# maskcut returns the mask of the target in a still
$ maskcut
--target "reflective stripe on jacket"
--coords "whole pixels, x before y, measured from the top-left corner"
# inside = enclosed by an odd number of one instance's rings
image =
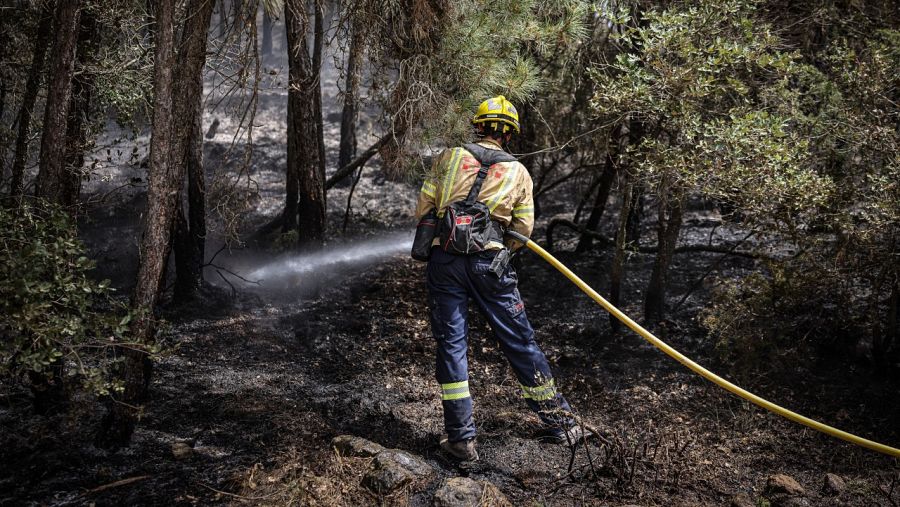
[[[526,168],[518,161],[500,162],[492,165],[484,181],[477,200],[484,203],[490,210],[492,220],[527,237],[531,234],[534,222],[533,182]],[[444,150],[435,161],[421,188],[418,198],[416,213],[417,220],[434,207],[441,217],[448,205],[456,201],[464,200],[475,181],[478,172],[482,165],[466,148],[458,147]],[[490,141],[479,141],[478,144],[488,149],[501,150],[500,146]],[[521,244],[507,240],[507,246],[516,249]],[[493,248],[501,248],[499,244]]]

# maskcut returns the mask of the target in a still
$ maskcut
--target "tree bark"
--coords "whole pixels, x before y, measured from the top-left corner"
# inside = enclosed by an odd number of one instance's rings
[[[320,244],[324,240],[325,216],[324,172],[321,163],[318,125],[322,114],[317,115],[317,98],[321,98],[316,71],[310,58],[307,43],[309,24],[305,0],[285,0],[285,18],[289,57],[289,82],[287,124],[287,177],[284,228],[288,231],[296,222],[298,233],[298,246],[302,247]]]
[[[323,57],[323,52],[325,29],[324,25],[323,0],[313,0],[314,18],[314,41],[312,59],[312,75],[315,85],[315,92],[314,101],[315,107],[316,135],[318,154],[318,161],[321,180],[325,182],[326,166],[324,135],[324,123],[322,105],[321,74]]]
[[[272,55],[272,32],[273,22],[270,16],[264,7],[263,9],[263,24],[261,48],[261,52],[264,57],[268,57]]]
[[[78,198],[76,194],[73,198],[71,185],[72,179],[67,173],[66,160],[66,148],[67,126],[70,111],[77,43],[82,4],[82,0],[58,1],[54,18],[54,32],[56,36],[52,54],[51,71],[44,117],[36,192],[37,196],[65,206],[70,205]]]
[[[240,46],[243,38],[244,18],[243,13],[243,0],[232,0],[232,30],[235,36],[235,39]]]
[[[226,37],[227,33],[227,18],[226,11],[225,0],[217,0],[218,7],[219,27],[219,39],[224,41]]]
[[[203,70],[205,65],[209,26],[211,22],[214,0],[190,0],[179,46],[178,59],[180,64],[175,74],[175,89],[180,91],[174,98],[175,158],[174,163],[187,169],[187,220],[184,216],[184,208],[180,202],[176,215],[176,233],[173,243],[176,265],[175,299],[181,301],[191,300],[196,296],[202,282],[202,267],[205,255],[206,222],[205,199],[205,175],[202,156],[202,125]]]
[[[600,177],[600,182],[597,190],[596,197],[585,227],[587,231],[592,231],[596,232],[605,210],[609,195],[615,178],[616,172],[615,154],[611,150],[607,150],[606,159],[603,172]],[[576,252],[584,252],[591,249],[593,245],[593,236],[588,234],[582,234],[576,247]]]
[[[627,229],[632,201],[633,182],[632,176],[623,171],[622,177],[624,182],[621,198],[622,202],[615,241],[615,253],[611,271],[610,303],[619,308],[621,302],[621,288],[625,271],[625,260],[627,240]],[[613,316],[609,315],[610,326],[613,333],[617,333],[621,328],[621,322]]]
[[[657,322],[664,318],[665,312],[665,300],[669,278],[669,269],[682,223],[683,207],[679,196],[673,195],[668,197],[663,196],[658,208],[658,227],[657,232],[659,249],[656,255],[650,279],[648,283],[644,307],[644,315],[647,323]]]
[[[67,200],[60,204],[74,210],[81,190],[85,151],[90,147],[90,116],[95,76],[90,68],[95,58],[100,42],[100,34],[94,14],[89,10],[85,10],[81,16],[76,55],[76,72],[73,80],[70,109],[67,125],[65,165],[66,169],[63,173],[65,191],[63,197]]]
[[[356,155],[357,146],[356,129],[358,110],[358,92],[360,81],[360,68],[362,56],[362,22],[359,18],[360,13],[354,13],[351,23],[350,32],[350,40],[348,49],[344,95],[341,123],[338,167],[344,167],[351,162]]]
[[[138,313],[131,327],[132,339],[139,343],[152,344],[154,332],[153,310],[158,302],[171,235],[177,200],[183,181],[183,167],[173,162],[174,133],[173,108],[173,69],[175,60],[174,13],[176,0],[156,1],[153,124],[150,148],[150,163],[146,219],[141,245],[142,256],[131,307]],[[100,444],[109,447],[119,447],[127,444],[133,431],[149,382],[151,370],[147,352],[138,348],[130,347],[118,350],[124,357],[122,368],[124,391],[111,405],[101,429]]]
[[[45,3],[41,13],[34,44],[33,57],[26,82],[21,106],[18,117],[18,129],[14,153],[11,177],[10,192],[14,204],[18,203],[24,193],[24,175],[25,167],[28,157],[28,148],[33,109],[41,86],[47,48],[49,44],[53,18],[53,14],[49,3]]]

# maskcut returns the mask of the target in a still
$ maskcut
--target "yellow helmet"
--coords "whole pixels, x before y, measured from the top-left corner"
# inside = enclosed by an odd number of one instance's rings
[[[516,134],[520,134],[520,128],[518,112],[515,108],[504,96],[500,95],[486,100],[480,104],[476,113],[472,120],[472,125],[487,124],[496,131],[504,133],[508,132],[511,128]]]

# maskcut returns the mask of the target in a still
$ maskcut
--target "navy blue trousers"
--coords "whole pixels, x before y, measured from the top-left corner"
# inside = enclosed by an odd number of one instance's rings
[[[534,332],[526,316],[524,305],[517,288],[517,275],[510,264],[500,277],[488,270],[497,251],[491,251],[465,256],[447,254],[438,248],[434,248],[427,267],[427,279],[431,325],[436,344],[436,377],[441,386],[445,428],[450,442],[473,438],[476,432],[473,416],[473,404],[468,385],[467,351],[469,299],[473,300],[490,325],[517,378],[527,404],[549,428],[570,427],[574,422],[565,414],[572,411],[563,396],[557,392],[546,357],[534,339]]]

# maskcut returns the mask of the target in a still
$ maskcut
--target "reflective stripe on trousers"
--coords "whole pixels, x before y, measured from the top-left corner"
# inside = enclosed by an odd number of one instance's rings
[[[538,414],[544,424],[552,426],[570,425],[572,421],[558,412],[571,410],[563,396],[557,392],[547,360],[534,338],[534,332],[528,320],[517,286],[517,276],[511,265],[499,278],[488,270],[496,250],[467,256],[459,256],[448,254],[434,247],[427,269],[427,280],[432,331],[436,341],[436,376],[441,388],[445,428],[451,442],[474,437],[476,432],[472,414],[472,398],[469,390],[467,364],[468,304],[470,297],[489,323],[502,351],[509,361],[522,389],[523,396],[528,406]]]

